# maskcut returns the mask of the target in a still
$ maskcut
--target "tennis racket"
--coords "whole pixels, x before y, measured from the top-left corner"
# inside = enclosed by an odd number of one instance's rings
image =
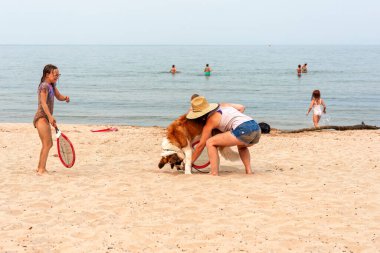
[[[75,161],[75,151],[73,145],[66,135],[64,135],[57,127],[55,128],[56,132],[57,146],[58,151],[58,155],[62,163],[66,168],[70,168],[74,165]]]
[[[209,158],[207,152],[207,148],[205,147],[200,155],[197,160],[193,163],[192,167],[195,169],[203,169],[207,168],[210,164]],[[193,151],[196,147],[199,142],[200,141],[197,141],[192,144]]]

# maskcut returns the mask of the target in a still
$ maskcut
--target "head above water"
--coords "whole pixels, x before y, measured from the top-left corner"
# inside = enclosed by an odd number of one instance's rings
[[[58,68],[54,65],[50,64],[48,64],[44,67],[43,72],[43,74],[41,78],[41,82],[43,82],[56,83],[60,75],[59,72]]]

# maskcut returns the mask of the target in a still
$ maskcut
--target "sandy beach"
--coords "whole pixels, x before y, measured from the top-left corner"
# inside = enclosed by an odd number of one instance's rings
[[[58,159],[55,143],[49,155],[47,167],[51,175],[37,176],[35,171],[41,146],[37,132],[31,124],[0,123],[0,174],[0,252],[380,252],[380,131],[329,131],[292,134],[277,134],[263,135],[259,144],[250,149],[254,174],[246,176],[241,162],[230,162],[222,160],[219,178],[197,172],[187,176],[166,166],[160,171],[157,166],[160,158],[161,141],[166,129],[159,127],[144,127],[118,126],[119,132],[93,133],[89,130],[105,126],[83,125],[60,125],[61,130],[72,140],[76,150],[77,160],[75,166],[69,169],[63,167]]]

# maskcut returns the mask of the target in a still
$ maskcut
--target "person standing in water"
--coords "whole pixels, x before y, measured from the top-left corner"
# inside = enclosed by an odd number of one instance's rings
[[[298,77],[301,77],[301,71],[302,73],[301,65],[299,64],[297,69],[297,73]]]
[[[302,67],[301,69],[302,73],[307,73],[307,63],[305,63]]]
[[[56,121],[53,116],[54,102],[54,97],[60,101],[70,102],[70,98],[61,94],[57,89],[56,84],[60,75],[58,68],[51,64],[49,64],[44,67],[42,76],[41,81],[38,87],[38,108],[33,121],[34,127],[37,128],[39,136],[41,140],[42,146],[39,159],[38,167],[36,172],[40,175],[47,173],[46,166],[48,155],[50,150],[53,145],[52,135],[51,130],[51,126],[55,128],[56,126]]]
[[[209,64],[206,64],[206,66],[204,70],[205,76],[210,76],[211,74],[211,67],[210,69]]]
[[[324,113],[326,113],[326,106],[322,98],[319,90],[314,90],[312,94],[311,102],[307,112],[306,115],[308,115],[313,108],[313,119],[314,127],[317,128],[319,127],[319,122],[322,115],[322,111]]]
[[[172,65],[172,69],[171,67],[170,73],[175,74],[177,71],[175,65]]]

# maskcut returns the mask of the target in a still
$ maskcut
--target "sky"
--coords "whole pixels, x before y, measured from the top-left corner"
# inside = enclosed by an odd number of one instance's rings
[[[123,0],[67,0],[57,1],[35,0],[0,0],[0,44],[102,44],[143,45],[261,45],[265,44],[295,45],[344,44],[355,45],[380,44],[380,0],[259,0]]]

